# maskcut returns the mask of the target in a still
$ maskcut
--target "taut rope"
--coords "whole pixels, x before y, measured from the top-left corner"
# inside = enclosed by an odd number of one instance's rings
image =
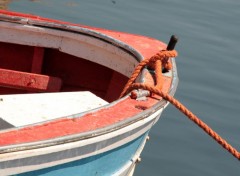
[[[163,50],[158,53],[150,58],[146,59],[139,63],[123,90],[120,96],[121,97],[127,94],[133,90],[136,89],[142,89],[147,90],[162,97],[164,99],[168,101],[184,114],[191,120],[201,128],[216,141],[224,148],[229,152],[235,157],[240,160],[240,153],[225,140],[213,130],[205,123],[201,120],[194,114],[182,104],[177,100],[171,96],[165,93],[161,90],[163,81],[162,70],[162,68],[167,69],[171,69],[171,65],[169,61],[169,58],[176,57],[178,53],[174,50],[168,51],[170,50]],[[149,85],[150,84],[138,83],[134,83],[134,82],[140,73],[141,71],[145,66],[151,67],[155,70],[156,84],[155,86]]]

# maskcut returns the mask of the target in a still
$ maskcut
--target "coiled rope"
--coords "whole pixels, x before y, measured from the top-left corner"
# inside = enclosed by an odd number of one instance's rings
[[[171,65],[169,61],[169,58],[176,57],[178,53],[174,50],[169,51],[167,50],[163,50],[158,53],[150,58],[146,59],[139,63],[129,80],[125,86],[120,96],[121,97],[127,94],[133,90],[136,89],[142,89],[150,91],[150,92],[158,95],[169,102],[173,105],[190,119],[202,129],[216,141],[225,149],[229,152],[235,157],[239,160],[240,160],[240,153],[232,146],[225,140],[213,130],[205,123],[201,120],[187,108],[177,100],[173,97],[163,92],[161,89],[163,79],[162,72],[162,68],[167,69],[171,69]],[[155,73],[156,85],[154,86],[148,84],[140,83],[134,83],[134,82],[142,70],[145,66],[152,67],[155,71]],[[134,98],[134,92],[132,92],[132,98]]]

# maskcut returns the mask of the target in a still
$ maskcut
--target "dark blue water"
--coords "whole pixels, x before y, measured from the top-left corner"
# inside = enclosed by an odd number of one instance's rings
[[[176,48],[179,53],[177,61],[180,83],[175,97],[181,101],[230,143],[240,151],[240,69],[240,0],[234,0],[116,0],[50,0],[35,0],[30,1],[26,0],[13,0],[7,5],[10,10],[40,15],[46,17],[88,25],[149,36],[167,42],[171,34],[175,34],[179,36],[180,40]],[[170,105],[166,110],[159,122],[151,131],[150,140],[147,144],[142,156],[142,161],[137,167],[135,176],[175,176],[179,175],[184,176],[236,176],[240,175],[240,162],[223,149],[214,141],[174,108]]]

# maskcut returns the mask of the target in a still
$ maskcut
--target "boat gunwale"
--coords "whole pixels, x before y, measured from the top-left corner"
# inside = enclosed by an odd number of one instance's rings
[[[91,138],[115,131],[129,125],[146,118],[158,110],[164,107],[168,103],[162,99],[149,109],[145,110],[138,114],[121,121],[105,127],[99,128],[95,130],[88,131],[76,134],[72,134],[65,136],[48,139],[39,141],[23,143],[11,145],[4,146],[0,147],[0,153],[6,153],[39,148],[46,147],[63,144],[64,143],[68,143],[85,139]],[[53,22],[47,22],[46,25],[54,25],[49,27],[53,29],[69,31],[74,31],[78,33],[85,34],[84,31],[90,36],[94,36],[99,39],[112,44],[115,44],[115,46],[119,47],[125,51],[130,51],[135,58],[138,58],[137,62],[142,61],[143,57],[140,52],[133,48],[129,45],[121,41],[109,36],[95,30],[91,30],[91,29],[79,26],[73,26],[70,24],[61,24]],[[73,115],[74,116],[68,116],[68,118],[80,117],[86,114],[96,112],[101,109],[108,108],[116,105],[120,102],[127,99],[130,95],[126,95],[126,96],[109,104],[96,109]],[[171,87],[169,91],[169,95],[174,95],[178,82],[177,71],[174,58],[172,58],[172,62],[174,66],[172,70],[172,80]],[[28,20],[26,24],[34,25],[34,22],[39,22],[39,20]],[[27,127],[25,126],[22,127],[14,128],[16,130]],[[6,132],[13,129],[3,130],[0,132]],[[34,125],[39,125],[45,123],[45,122]],[[43,21],[39,24],[44,25]],[[17,17],[20,19],[25,19],[23,18]],[[43,27],[48,27],[46,26],[40,26]],[[1,14],[0,17],[1,19]]]
[[[99,28],[93,29],[95,28],[91,29],[86,26],[83,26],[70,23],[60,23],[49,21],[35,20],[30,18],[16,17],[16,20],[15,18],[8,15],[2,15],[0,10],[0,21],[15,23],[19,24],[28,25],[39,27],[49,28],[50,29],[68,32],[85,35],[88,36],[93,37],[115,46],[123,50],[132,56],[139,62],[141,62],[144,58],[138,51],[129,45],[108,35],[102,33],[97,31],[98,30],[104,30],[102,29],[97,29]],[[120,32],[118,33],[122,33],[124,32]]]

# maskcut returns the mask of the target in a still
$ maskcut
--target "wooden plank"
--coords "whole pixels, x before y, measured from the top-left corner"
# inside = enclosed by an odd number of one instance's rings
[[[42,47],[34,47],[33,59],[32,63],[32,67],[31,72],[34,73],[40,74],[42,69],[43,60],[44,54],[44,48]]]
[[[9,87],[18,89],[22,89],[31,91],[48,92],[55,92],[60,91],[62,83],[62,80],[59,78],[43,75],[30,73],[24,72],[16,71],[5,69],[0,69],[0,86]]]

